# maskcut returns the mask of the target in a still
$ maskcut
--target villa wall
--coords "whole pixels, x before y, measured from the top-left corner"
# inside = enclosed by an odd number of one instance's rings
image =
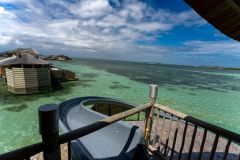
[[[17,94],[32,94],[40,92],[49,91],[51,88],[51,81],[50,72],[48,68],[17,68],[7,69],[6,67],[6,73],[8,89],[11,92]]]
[[[4,67],[0,67],[0,77],[5,77],[6,76],[5,69]]]
[[[52,68],[50,69],[51,73],[52,79],[60,81],[72,81],[77,80],[77,78],[74,72],[68,71],[70,70],[65,70],[56,68]]]

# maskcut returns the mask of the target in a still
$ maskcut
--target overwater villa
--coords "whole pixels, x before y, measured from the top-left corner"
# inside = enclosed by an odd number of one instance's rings
[[[49,62],[38,57],[38,55],[33,55],[27,51],[15,54],[11,57],[0,60],[0,77],[2,77],[6,80],[9,92],[16,94],[33,94],[41,92],[47,92],[51,91],[52,87],[52,83],[76,80],[76,76],[73,72],[54,67]]]
[[[32,159],[36,154],[42,153],[45,160],[75,159],[86,160],[150,160],[154,159],[163,160],[192,160],[190,159],[199,160],[203,159],[214,160],[222,159],[220,160],[233,159],[240,160],[240,135],[220,127],[214,125],[177,111],[158,103],[157,99],[158,85],[151,85],[149,92],[149,100],[146,104],[137,106],[123,101],[104,97],[80,97],[64,101],[58,105],[56,104],[49,104],[40,106],[38,110],[39,116],[39,130],[43,141],[0,155],[0,160],[16,160],[14,159],[28,160]],[[240,34],[239,25],[240,27],[240,6],[238,0],[186,0],[186,2],[218,29],[230,37],[239,40]],[[1,61],[0,64],[6,68],[6,77],[10,79],[9,85],[14,88],[12,79],[20,77],[16,74],[21,71],[21,75],[28,75],[26,71],[30,70],[36,75],[34,81],[39,85],[38,72],[48,74],[44,80],[45,82],[49,82],[49,71],[44,70],[50,66],[35,57],[26,56],[26,61],[33,61],[39,64],[33,66],[27,63],[22,66],[18,63],[14,64],[15,60],[20,61],[24,56],[20,57],[16,57]],[[19,80],[16,85],[21,84]],[[23,77],[21,81],[26,81]],[[50,83],[46,86],[50,87]],[[61,135],[58,134],[61,130]]]
[[[0,76],[6,78],[8,88],[8,92],[9,91],[15,94],[31,94],[40,92],[45,91],[50,91],[51,89],[51,84],[50,65],[48,62],[30,54],[26,53],[22,53],[2,60],[0,60]]]

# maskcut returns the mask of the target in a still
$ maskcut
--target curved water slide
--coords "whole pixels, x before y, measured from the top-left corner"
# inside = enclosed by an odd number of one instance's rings
[[[88,135],[80,138],[72,142],[71,146],[72,146],[73,159],[90,160],[122,160],[143,159],[147,159],[146,153],[143,146],[144,142],[143,132],[140,128],[125,121],[119,121]],[[98,121],[102,119],[107,117],[107,116],[87,108],[87,105],[108,104],[118,106],[123,106],[130,109],[136,106],[114,99],[102,97],[80,97],[65,101],[61,103],[59,108],[60,120],[60,127],[65,133],[82,127]]]

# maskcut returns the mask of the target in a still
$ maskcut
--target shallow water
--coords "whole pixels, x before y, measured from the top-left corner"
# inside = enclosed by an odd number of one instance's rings
[[[57,66],[74,71],[80,79],[75,82],[71,82],[63,83],[58,89],[51,93],[27,96],[19,95],[15,95],[8,93],[4,82],[0,81],[0,153],[4,152],[39,141],[37,108],[41,105],[48,103],[58,103],[64,100],[81,96],[103,96],[121,99],[136,104],[142,104],[147,102],[149,84],[153,83],[159,85],[159,93],[158,100],[160,103],[168,105],[178,110],[231,130],[240,133],[240,103],[240,75],[238,71],[229,71],[180,66],[143,63],[136,63],[112,61],[94,60],[83,59],[81,60],[75,60],[69,63],[61,62],[52,62]]]

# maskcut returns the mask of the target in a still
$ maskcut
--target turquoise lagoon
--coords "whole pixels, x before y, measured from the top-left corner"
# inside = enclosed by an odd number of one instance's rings
[[[71,62],[51,62],[55,65],[75,72],[79,78],[79,81],[62,83],[55,91],[46,94],[30,95],[14,95],[7,92],[6,84],[0,80],[0,153],[8,151],[40,141],[38,130],[38,114],[37,110],[40,105],[51,103],[59,103],[67,99],[82,96],[102,96],[120,99],[135,104],[145,104],[148,100],[148,94],[149,84],[153,83],[159,85],[159,90],[158,101],[163,104],[170,106],[175,109],[233,131],[240,134],[240,72],[236,71],[213,69],[209,69],[198,67],[193,67],[170,65],[166,65],[150,63],[140,63],[100,60],[80,59],[76,59]]]

